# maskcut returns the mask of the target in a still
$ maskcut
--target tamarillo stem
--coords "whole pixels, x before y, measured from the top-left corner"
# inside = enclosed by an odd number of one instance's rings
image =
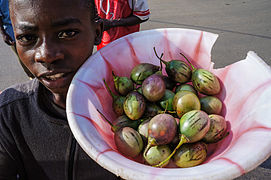
[[[109,92],[113,99],[116,99],[117,97],[111,90],[106,82],[104,78],[103,77],[103,81],[105,85],[108,92]]]
[[[161,73],[163,68],[162,65],[163,64],[161,60],[160,62],[160,69]],[[162,58],[164,54],[162,53],[159,59],[163,59]],[[155,46],[154,49],[155,50]],[[156,52],[157,51],[155,51],[155,52]],[[156,55],[157,55],[157,54],[156,53]]]
[[[175,111],[167,111],[167,113],[172,114],[178,113]]]
[[[166,107],[164,111],[165,114],[167,112],[168,104],[170,103],[166,102]]]
[[[161,72],[163,68],[162,67],[162,61],[160,61],[160,70]],[[164,54],[162,53],[160,57],[161,60]]]
[[[154,167],[162,167],[175,153],[179,147],[183,144],[188,142],[189,140],[183,135],[181,135],[180,140],[178,144],[174,150],[172,152],[165,160],[158,164],[153,166]]]
[[[115,75],[114,71],[112,71],[112,73],[115,89],[116,87],[116,83],[119,79],[119,77]]]
[[[99,113],[106,121],[111,127],[114,133],[115,132],[117,132],[115,131],[119,128],[118,127],[112,124],[98,109],[96,109]]]
[[[112,73],[113,77],[115,77],[116,76],[113,70]]]
[[[113,70],[112,73],[113,79],[119,78],[115,75],[114,71]]]
[[[167,112],[165,113],[171,114],[176,114],[178,112],[174,111],[166,111]],[[166,112],[164,110],[162,110],[164,111],[160,110],[159,109],[158,114],[163,114]]]
[[[184,54],[180,52],[181,55],[185,58],[192,68],[192,71],[196,70],[196,69],[188,59]]]
[[[137,77],[136,81],[138,81],[141,75],[141,73],[139,73],[139,75]]]
[[[162,60],[163,54],[162,52],[161,57],[159,57],[156,51],[155,47],[153,48],[156,56],[160,61],[160,63],[163,62],[166,66],[168,63],[169,62]]]
[[[144,156],[146,156],[146,154],[150,148],[156,145],[156,142],[154,138],[150,138],[149,136],[148,141],[148,143],[144,151]]]

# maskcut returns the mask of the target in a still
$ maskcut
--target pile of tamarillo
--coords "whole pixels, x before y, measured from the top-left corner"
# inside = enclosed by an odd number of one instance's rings
[[[205,69],[195,68],[185,56],[184,54],[180,53],[187,62],[183,60],[174,60],[166,61],[162,59],[163,52],[159,58],[154,47],[155,56],[160,60],[160,66],[148,63],[141,63],[134,67],[130,73],[130,77],[118,76],[112,71],[115,94],[110,88],[105,80],[103,80],[108,91],[113,99],[112,107],[117,116],[117,118],[111,122],[101,113],[103,117],[111,126],[114,133],[114,141],[119,152],[125,156],[132,158],[142,155],[145,163],[155,167],[166,167],[171,159],[177,167],[191,167],[201,164],[207,158],[207,144],[218,142],[226,136],[227,127],[225,119],[221,114],[222,108],[222,102],[217,96],[221,90],[221,86],[217,77],[211,72]],[[161,74],[164,65],[166,75]]]

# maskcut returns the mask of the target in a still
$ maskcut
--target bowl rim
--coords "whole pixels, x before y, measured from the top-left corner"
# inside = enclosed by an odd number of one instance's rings
[[[145,167],[141,169],[136,169],[126,168],[125,163],[133,164],[137,162],[125,158],[125,161],[121,162],[116,162],[116,160],[112,158],[111,153],[115,153],[119,156],[123,156],[116,152],[109,151],[103,154],[99,157],[98,161],[95,160],[98,153],[96,149],[95,144],[89,144],[92,146],[92,150],[93,151],[89,152],[89,145],[84,144],[87,141],[85,135],[80,131],[80,127],[77,125],[78,121],[72,111],[73,102],[72,98],[74,89],[75,89],[76,79],[83,72],[81,67],[76,74],[73,79],[67,95],[67,112],[68,122],[72,132],[75,138],[84,151],[101,166],[115,174],[124,178],[132,179],[136,179],[135,176],[139,174],[142,179],[148,179],[149,177],[146,169],[155,168],[150,171],[153,171],[154,175],[157,168],[152,167],[147,165],[139,164]],[[162,32],[166,30],[169,32],[180,31],[192,31],[190,32],[200,31],[200,30],[181,28],[162,28],[158,29],[154,29],[142,31],[127,35],[121,38],[114,41],[99,51],[105,51],[110,48],[116,45],[128,37],[135,38],[139,36],[143,33],[147,33],[151,34],[157,32]],[[207,176],[203,177],[203,179],[217,179],[217,177],[221,177],[219,179],[225,179],[239,177],[242,173],[235,168],[234,164],[223,169],[223,171],[231,172],[232,174],[228,173],[221,176],[221,171],[214,172]],[[255,168],[265,160],[271,155],[271,151],[260,160],[254,161],[253,166],[245,167],[243,169],[247,172]],[[98,50],[90,57],[88,59],[82,66],[83,67],[87,66],[91,59],[93,59],[101,54]],[[184,169],[176,168],[158,168],[164,172],[173,171],[180,171],[181,174]],[[159,177],[155,178],[160,179],[169,178],[167,173],[164,174],[159,172]],[[190,168],[194,170],[190,171],[196,173],[203,165],[206,166],[205,164]],[[221,164],[220,160],[216,160],[211,162],[212,166],[220,166]],[[208,32],[202,30],[201,32],[209,33],[217,38],[219,35]],[[113,167],[105,163],[105,161],[114,164]],[[195,179],[201,179],[202,174],[199,174]],[[182,177],[184,179],[191,179],[191,176]],[[171,179],[178,179],[181,177],[175,177],[171,177]],[[122,168],[125,167],[125,170]],[[125,174],[122,172],[125,171]],[[137,172],[135,175],[135,171]]]

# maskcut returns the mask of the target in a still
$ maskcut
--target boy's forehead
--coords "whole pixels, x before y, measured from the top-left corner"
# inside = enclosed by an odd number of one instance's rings
[[[28,18],[32,18],[33,20],[43,18],[48,18],[52,19],[59,18],[70,15],[75,13],[78,15],[82,15],[87,17],[91,17],[87,14],[93,11],[90,7],[86,5],[89,0],[10,0],[10,10],[11,18],[16,17],[17,20],[20,19],[28,17]]]
[[[75,8],[77,7],[81,7],[85,6],[85,5],[88,0],[9,0],[10,5],[12,9],[29,8],[39,8],[37,7],[44,8],[49,8],[47,7],[55,8],[55,11],[60,10],[55,7],[71,7],[71,6]]]
[[[43,27],[50,27],[57,22],[67,21],[67,19],[76,19],[85,25],[88,25],[88,22],[92,22],[90,18],[91,18],[90,12],[91,12],[90,8],[86,8],[86,0],[10,0],[10,15],[13,25],[15,29],[23,29],[20,27],[25,27],[26,25],[30,26]]]

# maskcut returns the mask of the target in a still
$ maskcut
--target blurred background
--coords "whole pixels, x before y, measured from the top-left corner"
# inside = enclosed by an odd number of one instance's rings
[[[245,58],[248,51],[254,51],[269,65],[271,65],[271,0],[203,0],[166,0],[148,0],[151,16],[149,20],[141,25],[141,30],[161,28],[186,28],[206,31],[218,34],[219,36],[212,50],[212,60],[215,64],[214,68],[221,68]],[[18,62],[16,55],[12,51],[0,38],[0,91],[13,84],[25,81],[28,79]],[[254,180],[267,180],[271,179],[271,158],[254,170],[236,179],[241,180],[247,179]]]
[[[141,25],[141,30],[144,30],[160,28],[186,28],[206,31],[218,34],[219,36],[212,50],[212,61],[215,62],[215,68],[220,68],[246,58],[247,51],[254,51],[267,63],[271,65],[271,9],[271,0],[218,0],[202,0],[166,0],[148,0],[151,13],[151,16],[149,20]],[[18,62],[16,56],[8,46],[4,42],[0,40],[0,90],[1,90],[17,82],[25,81],[27,79]]]

